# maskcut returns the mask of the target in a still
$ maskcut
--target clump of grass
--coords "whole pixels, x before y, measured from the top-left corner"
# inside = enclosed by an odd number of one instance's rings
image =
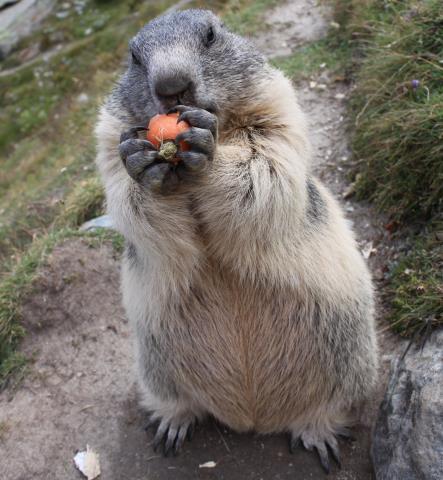
[[[391,281],[389,287],[389,292],[392,298],[391,309],[388,319],[395,331],[405,336],[410,336],[415,332],[421,330],[428,324],[433,328],[443,324],[443,250],[441,245],[437,245],[435,240],[418,241],[409,253],[396,265],[391,274]]]
[[[380,209],[399,222],[408,221],[427,220],[441,210],[443,194],[443,65],[443,10],[439,0],[418,3],[411,1],[389,1],[389,9],[383,9],[384,20],[373,20],[364,22],[373,35],[365,40],[365,57],[358,75],[352,106],[355,116],[354,152],[359,161],[358,170],[361,174],[357,183],[357,191],[360,197],[371,198]]]
[[[342,25],[336,36],[351,49],[349,61],[356,83],[351,99],[351,114],[354,120],[353,139],[352,143],[358,176],[356,187],[359,198],[368,198],[392,220],[391,224],[397,227],[396,235],[401,236],[412,247],[407,255],[402,254],[391,272],[385,289],[389,321],[395,330],[405,336],[410,336],[427,325],[434,327],[443,324],[442,302],[443,280],[441,272],[443,251],[436,239],[442,209],[443,187],[443,56],[443,12],[440,1],[391,0],[382,2],[370,2],[366,0],[345,0],[335,3],[336,20]]]
[[[221,13],[225,22],[232,30],[241,35],[252,35],[259,30],[262,30],[265,25],[263,21],[263,17],[266,11],[276,5],[279,1],[275,0],[259,0],[255,1],[247,0],[227,0],[221,11]]]
[[[79,226],[86,221],[103,214],[104,196],[104,191],[100,181],[97,177],[93,177],[80,181],[72,191],[67,196],[64,207],[56,220],[56,224],[66,227],[74,227]]]
[[[343,47],[343,45],[335,43],[332,39],[332,34],[330,36],[308,44],[298,49],[291,55],[274,59],[271,62],[274,66],[280,69],[289,77],[296,81],[309,78],[321,72],[322,67],[328,69],[329,73],[334,74],[343,69],[347,58],[347,52]]]

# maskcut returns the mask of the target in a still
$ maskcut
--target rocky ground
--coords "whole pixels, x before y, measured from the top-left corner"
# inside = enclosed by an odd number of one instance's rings
[[[0,393],[0,421],[1,477],[6,480],[80,479],[82,475],[74,468],[73,455],[88,444],[99,453],[103,479],[159,480],[174,479],[225,479],[229,480],[314,479],[326,478],[314,453],[301,450],[289,455],[285,436],[257,437],[253,435],[238,435],[210,420],[198,428],[192,442],[187,444],[178,458],[164,458],[152,451],[152,436],[143,430],[144,416],[138,408],[133,380],[130,332],[120,304],[119,281],[119,262],[111,246],[91,247],[87,241],[79,239],[65,242],[54,250],[40,274],[37,289],[24,305],[23,314],[27,334],[21,348],[33,361],[24,380],[17,389]],[[325,69],[320,77],[297,84],[300,101],[309,118],[314,148],[314,168],[342,203],[357,232],[360,244],[377,280],[382,278],[383,231],[369,206],[342,197],[349,187],[345,174],[349,155],[346,132],[346,100],[350,86],[332,79]],[[267,17],[268,24],[256,42],[269,57],[289,54],[293,49],[326,35],[330,22],[330,12],[313,0],[302,0],[278,6]],[[390,357],[399,349],[398,340],[388,334],[380,319],[381,376],[377,392],[362,411],[360,424],[354,428],[355,441],[341,443],[343,465],[341,471],[334,466],[329,479],[368,480],[374,478],[369,454],[370,434],[386,384]],[[202,466],[210,460],[216,463],[212,469]]]

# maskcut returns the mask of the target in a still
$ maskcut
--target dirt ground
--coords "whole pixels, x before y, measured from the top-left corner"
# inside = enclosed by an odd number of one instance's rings
[[[40,274],[36,292],[27,301],[23,308],[24,324],[28,331],[21,348],[25,354],[33,358],[28,375],[16,391],[6,391],[0,394],[0,477],[5,480],[74,480],[83,478],[73,465],[73,454],[89,445],[99,453],[103,480],[129,479],[133,480],[204,479],[249,480],[307,479],[368,480],[373,478],[369,452],[370,433],[384,389],[391,355],[399,348],[398,341],[387,333],[380,323],[381,375],[378,391],[361,413],[361,424],[354,428],[355,442],[341,442],[342,470],[334,466],[328,478],[323,472],[315,454],[301,449],[291,456],[285,435],[263,437],[236,434],[211,420],[198,427],[192,442],[186,443],[180,457],[164,458],[151,450],[152,434],[143,431],[144,415],[137,405],[132,362],[130,331],[120,304],[119,279],[119,260],[109,245],[93,249],[85,240],[69,240],[55,249]],[[326,70],[317,81],[328,86],[325,90],[311,89],[308,83],[298,85],[300,101],[309,118],[314,148],[315,170],[342,202],[349,218],[353,222],[362,248],[369,248],[371,242],[376,251],[368,260],[376,281],[381,280],[384,232],[371,209],[366,205],[341,198],[348,186],[345,176],[348,151],[345,129],[345,104],[349,86],[333,81]],[[311,0],[304,0],[279,6],[268,16],[269,28],[256,40],[268,56],[288,54],[291,49],[325,35],[330,20],[328,11]],[[208,460],[216,463],[215,468],[199,468]]]

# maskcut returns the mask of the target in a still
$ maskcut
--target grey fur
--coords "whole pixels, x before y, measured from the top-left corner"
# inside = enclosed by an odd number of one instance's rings
[[[308,224],[314,225],[326,221],[327,217],[327,206],[320,193],[317,187],[312,179],[308,178],[307,181],[308,205],[307,210]]]
[[[194,91],[182,103],[196,106],[211,111],[228,113],[234,106],[231,101],[242,101],[242,97],[247,89],[252,77],[263,72],[264,59],[247,40],[237,36],[226,29],[218,17],[208,10],[193,9],[180,12],[173,12],[155,19],[145,26],[130,42],[130,50],[127,70],[120,80],[109,102],[110,108],[114,105],[113,111],[132,124],[146,124],[148,119],[160,111],[166,111],[168,107],[162,104],[155,92],[156,82],[168,83],[168,79],[180,78],[184,76],[194,83]],[[215,42],[208,47],[205,43],[205,36],[209,27],[213,27],[216,37]],[[138,61],[134,61],[133,54]]]

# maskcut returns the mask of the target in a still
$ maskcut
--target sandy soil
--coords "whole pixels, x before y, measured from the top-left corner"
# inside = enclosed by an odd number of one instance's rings
[[[0,393],[0,424],[5,425],[0,436],[0,471],[3,480],[73,480],[83,478],[73,465],[73,455],[88,444],[99,453],[103,480],[225,479],[229,480],[326,479],[315,454],[301,449],[292,455],[288,453],[286,437],[282,435],[263,438],[250,435],[237,435],[211,420],[199,427],[192,442],[186,444],[178,458],[164,458],[152,452],[152,434],[143,430],[144,414],[138,407],[133,379],[130,333],[120,304],[118,260],[110,247],[92,248],[83,240],[70,240],[56,248],[41,272],[35,293],[29,298],[23,308],[24,322],[28,333],[22,345],[23,352],[33,358],[29,373],[18,389]],[[298,85],[300,101],[310,120],[316,172],[340,199],[348,186],[345,177],[348,149],[345,128],[345,104],[348,86],[331,80],[326,70],[317,81],[328,86],[325,90],[311,89],[308,84]],[[268,17],[268,29],[257,41],[268,55],[285,54],[299,45],[325,35],[329,21],[329,12],[311,0],[302,0],[277,7]],[[354,429],[355,442],[341,442],[342,470],[335,466],[328,478],[346,480],[370,480],[373,476],[369,453],[370,433],[385,386],[389,356],[398,348],[397,340],[385,332],[380,334],[382,356],[380,388],[362,412],[361,424]],[[369,206],[350,200],[343,201],[349,219],[353,222],[363,248],[370,242],[379,250],[368,259],[376,280],[382,278],[382,263],[385,233]],[[199,468],[207,461],[217,462],[215,468]],[[346,95],[344,99],[336,98],[338,94]]]

